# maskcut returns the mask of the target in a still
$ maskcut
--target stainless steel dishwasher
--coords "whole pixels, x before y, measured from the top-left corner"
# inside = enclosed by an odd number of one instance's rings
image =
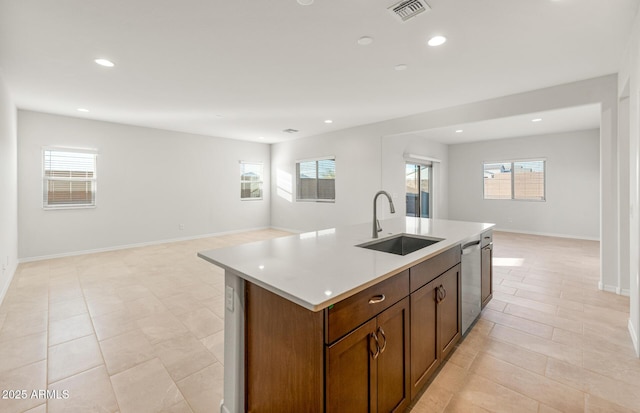
[[[481,310],[481,242],[480,235],[467,239],[462,244],[462,256],[461,260],[462,270],[461,294],[462,326],[462,335],[466,334],[468,330],[479,315]]]

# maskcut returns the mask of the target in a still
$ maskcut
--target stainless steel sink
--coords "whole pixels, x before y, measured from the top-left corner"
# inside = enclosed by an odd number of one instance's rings
[[[372,241],[357,245],[356,246],[373,250],[390,253],[403,256],[421,249],[443,240],[436,238],[431,238],[405,234],[399,234],[395,236],[379,240]]]

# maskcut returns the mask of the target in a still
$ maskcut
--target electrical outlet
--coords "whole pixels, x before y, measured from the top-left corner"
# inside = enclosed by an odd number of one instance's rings
[[[225,306],[228,311],[233,312],[234,302],[234,290],[232,286],[226,285],[225,288]]]
[[[178,227],[178,229],[182,231],[182,230],[186,229],[185,228],[184,224],[179,224]]]

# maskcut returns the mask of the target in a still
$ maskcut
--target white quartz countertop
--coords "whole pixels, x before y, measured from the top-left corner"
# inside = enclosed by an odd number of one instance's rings
[[[420,262],[491,228],[494,224],[420,218],[402,217],[381,221],[383,232],[379,233],[379,240],[403,233],[444,239],[439,242],[404,256],[362,248],[355,245],[372,241],[370,224],[354,225],[304,233],[230,247],[199,252],[198,256],[233,273],[238,276],[313,311],[319,311],[370,286],[380,282]]]

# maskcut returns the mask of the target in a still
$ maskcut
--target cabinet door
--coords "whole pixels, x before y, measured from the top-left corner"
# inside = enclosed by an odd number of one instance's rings
[[[378,351],[372,335],[376,330],[377,325],[375,317],[343,338],[327,348],[326,389],[326,408],[328,413],[337,412],[335,413],[349,412],[360,413],[377,412],[376,392],[377,380],[377,359],[372,356]]]
[[[461,266],[457,265],[443,274],[435,280],[437,285],[436,289],[441,291],[438,300],[438,308],[439,358],[444,359],[451,352],[461,336],[461,291],[460,287],[461,279]]]
[[[481,294],[482,308],[491,300],[492,296],[492,243],[490,245],[483,247],[481,251]]]
[[[409,299],[406,298],[378,315],[376,334],[380,348],[380,353],[377,359],[377,403],[379,412],[403,412],[410,403],[409,348]]]
[[[411,395],[412,399],[416,396],[438,367],[439,363],[437,343],[437,330],[438,324],[437,317],[436,284],[439,280],[439,277],[424,286],[410,295],[411,321],[410,325],[411,335],[411,358],[410,363],[411,385]]]

